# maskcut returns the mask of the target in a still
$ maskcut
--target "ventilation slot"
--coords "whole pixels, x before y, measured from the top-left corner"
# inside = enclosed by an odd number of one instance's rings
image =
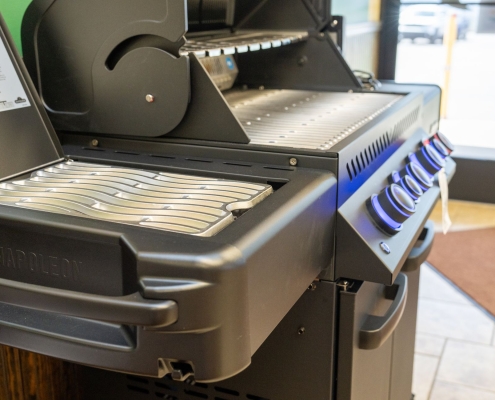
[[[144,400],[160,399],[171,400],[193,400],[197,399],[214,400],[271,400],[267,398],[251,394],[243,394],[241,390],[231,389],[219,386],[215,386],[202,383],[198,383],[188,379],[184,382],[179,382],[173,381],[169,375],[159,380],[150,380],[137,376],[127,375],[125,383],[128,391],[139,394],[138,398]]]
[[[148,394],[150,393],[148,389],[146,389],[136,386],[131,385],[127,385],[127,388],[132,391],[144,394]]]
[[[370,165],[372,161],[376,159],[386,148],[390,146],[389,134],[386,133],[380,137],[380,138],[364,149],[364,153],[362,152],[355,156],[351,161],[352,162],[346,164],[346,168],[351,181],[357,177],[361,173]]]
[[[361,173],[393,143],[416,122],[417,118],[418,118],[420,109],[416,108],[410,113],[396,124],[390,132],[386,132],[357,155],[348,163],[345,165],[351,182],[353,180]]]
[[[239,397],[239,392],[232,390],[220,387],[215,387],[215,390],[221,393],[229,394],[230,395]]]
[[[418,118],[420,109],[418,107],[415,109],[395,125],[393,129],[391,134],[388,139],[390,143],[394,142],[414,124]]]
[[[206,394],[202,393],[191,390],[184,390],[184,393],[191,396],[203,399],[207,399],[210,397]]]

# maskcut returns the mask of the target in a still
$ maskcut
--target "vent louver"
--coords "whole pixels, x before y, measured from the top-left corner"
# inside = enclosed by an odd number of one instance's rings
[[[127,389],[129,393],[134,392],[136,397],[129,397],[125,399],[132,400],[136,399],[143,400],[161,399],[170,400],[190,400],[195,399],[218,400],[271,400],[268,398],[248,393],[244,394],[237,390],[231,389],[216,385],[210,385],[188,381],[184,382],[175,382],[168,376],[160,380],[156,380],[127,375]]]
[[[349,162],[346,165],[347,172],[351,181],[353,180],[362,172],[392,144],[402,136],[410,127],[414,125],[418,118],[420,109],[417,107],[411,112],[392,127],[392,128],[366,147]]]

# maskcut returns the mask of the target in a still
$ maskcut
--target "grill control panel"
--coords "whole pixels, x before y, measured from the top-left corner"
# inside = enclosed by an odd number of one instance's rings
[[[408,163],[401,171],[393,171],[389,179],[390,184],[378,194],[374,194],[366,201],[366,208],[375,225],[383,232],[389,235],[394,235],[401,231],[405,221],[413,215],[422,195],[432,187],[435,174],[446,166],[446,159],[453,150],[453,144],[442,134],[438,131],[436,134],[423,142],[418,150],[409,154],[407,158]]]
[[[338,260],[335,270],[335,277],[375,282],[390,285],[394,282],[422,233],[428,218],[440,195],[440,188],[436,177],[438,169],[432,174],[434,166],[445,165],[444,169],[448,181],[455,174],[456,165],[452,158],[439,152],[436,145],[432,143],[434,139],[438,140],[448,152],[453,150],[452,144],[442,141],[439,133],[430,138],[423,129],[418,128],[410,137],[406,139],[384,163],[338,209],[336,251]],[[420,159],[428,163],[428,170],[420,163]]]

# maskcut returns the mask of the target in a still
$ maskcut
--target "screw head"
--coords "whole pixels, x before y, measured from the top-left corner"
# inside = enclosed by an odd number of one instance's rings
[[[300,327],[298,330],[298,335],[301,335],[305,333],[305,327]]]
[[[311,283],[308,288],[308,290],[313,291],[317,290],[316,289],[316,285],[315,283]]]
[[[382,251],[386,254],[390,254],[391,252],[391,250],[389,246],[384,242],[380,242],[380,247]]]
[[[145,96],[145,98],[148,103],[153,103],[155,101],[155,97],[153,95],[149,94]]]
[[[307,56],[303,56],[299,58],[297,62],[300,67],[301,65],[301,67],[305,65],[308,61],[308,57]]]
[[[338,20],[333,20],[331,24],[332,27],[336,27],[338,24],[339,23]]]
[[[299,163],[298,162],[297,158],[290,158],[289,163],[291,166],[295,166]]]
[[[96,147],[99,145],[99,141],[97,139],[93,139],[92,141],[91,139],[91,146]]]

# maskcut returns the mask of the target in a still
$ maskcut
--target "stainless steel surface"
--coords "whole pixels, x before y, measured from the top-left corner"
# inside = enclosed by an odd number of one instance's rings
[[[322,92],[291,90],[253,90],[230,92],[225,96],[234,113],[242,124],[251,140],[251,144],[307,149],[327,150],[375,118],[403,97],[401,95],[376,93]]]
[[[207,57],[215,57],[223,54],[227,55],[231,54],[262,50],[286,45],[308,39],[308,33],[303,31],[284,32],[278,31],[239,31],[229,35],[202,37],[197,37],[190,39],[181,49],[181,54],[186,55],[193,52],[198,58]]]
[[[27,179],[0,183],[0,204],[97,219],[200,236],[213,236],[235,220],[234,211],[252,208],[272,192],[272,188],[268,185],[171,173],[159,172],[103,165],[68,161],[35,172]]]

